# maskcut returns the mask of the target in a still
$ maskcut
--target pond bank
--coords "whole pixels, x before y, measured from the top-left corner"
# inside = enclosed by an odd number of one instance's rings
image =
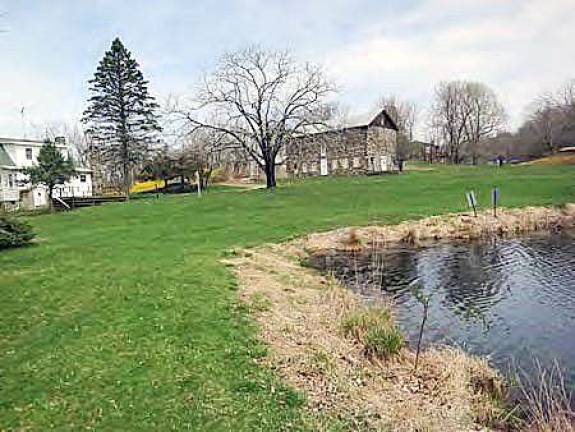
[[[502,210],[497,220],[485,212],[475,218],[465,215],[447,215],[385,227],[349,228],[313,235],[281,245],[269,245],[241,252],[229,261],[234,267],[241,287],[240,296],[259,324],[261,337],[270,347],[270,354],[260,361],[277,372],[282,378],[307,396],[308,408],[320,420],[327,417],[340,419],[343,425],[353,430],[380,429],[398,431],[462,431],[491,430],[504,425],[507,413],[502,408],[503,379],[485,360],[448,347],[432,347],[422,354],[418,370],[414,371],[414,352],[405,346],[397,355],[384,359],[365,356],[365,346],[360,342],[343,334],[342,325],[347,316],[369,309],[358,297],[332,279],[300,265],[309,255],[335,249],[346,250],[398,242],[417,244],[430,240],[470,239],[494,236],[507,236],[534,230],[567,228],[575,223],[575,205],[570,204],[558,209],[537,208]],[[377,306],[390,309],[389,304]]]
[[[559,230],[575,226],[575,204],[569,203],[559,207],[530,207],[514,209],[499,209],[495,218],[491,211],[478,212],[477,218],[468,213],[459,213],[430,217],[419,220],[403,222],[397,225],[360,227],[351,227],[320,233],[308,235],[304,241],[306,250],[312,253],[335,249],[344,250],[365,245],[381,248],[393,243],[408,243],[416,246],[431,242],[443,240],[470,240],[497,237],[508,237],[530,232],[544,230]]]
[[[420,358],[418,370],[414,372],[414,353],[407,347],[402,348],[398,354],[387,359],[369,358],[361,343],[342,334],[342,323],[350,315],[367,309],[357,297],[332,279],[300,265],[299,259],[305,255],[304,250],[292,243],[287,245],[270,245],[240,253],[231,260],[240,282],[241,298],[259,324],[260,336],[270,347],[270,354],[261,360],[281,377],[306,395],[309,409],[318,419],[321,428],[327,429],[325,418],[338,418],[345,430],[444,431],[466,431],[489,430],[486,426],[497,422],[504,415],[497,402],[501,392],[501,377],[482,359],[467,355],[461,350],[444,347],[436,347],[425,351]]]

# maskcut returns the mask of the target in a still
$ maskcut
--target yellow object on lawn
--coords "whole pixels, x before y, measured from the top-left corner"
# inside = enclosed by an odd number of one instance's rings
[[[162,188],[163,188],[165,184],[164,180],[149,180],[151,181],[138,182],[133,185],[130,190],[130,193],[147,192]]]

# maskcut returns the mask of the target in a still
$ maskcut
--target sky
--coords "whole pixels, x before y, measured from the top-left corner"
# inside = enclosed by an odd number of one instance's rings
[[[0,0],[0,50],[3,60],[0,69],[0,136],[39,138],[48,125],[77,122],[86,106],[88,83],[100,59],[117,35],[138,60],[153,93],[161,104],[169,95],[190,95],[202,74],[208,72],[224,52],[256,44],[268,49],[289,49],[296,59],[320,64],[339,89],[337,100],[353,114],[370,111],[380,96],[393,95],[418,103],[423,118],[432,98],[434,85],[442,80],[463,79],[482,81],[495,90],[508,112],[510,129],[518,127],[525,116],[527,106],[541,93],[551,91],[575,76],[575,0],[216,0],[74,0]]]

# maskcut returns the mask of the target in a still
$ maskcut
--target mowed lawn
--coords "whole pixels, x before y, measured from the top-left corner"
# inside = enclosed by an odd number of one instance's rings
[[[488,205],[490,188],[499,185],[504,206],[545,205],[575,202],[575,167],[532,166],[528,167],[439,168],[393,176],[313,179],[279,187],[275,192],[215,190],[199,198],[189,195],[139,200],[29,219],[39,236],[36,246],[0,252],[0,430],[182,430],[314,430],[315,424],[302,408],[304,397],[281,383],[273,374],[255,361],[267,351],[257,340],[257,330],[245,309],[237,305],[237,285],[229,269],[218,261],[233,248],[285,240],[309,232],[354,224],[388,223],[464,209],[464,191],[475,189],[481,204]]]

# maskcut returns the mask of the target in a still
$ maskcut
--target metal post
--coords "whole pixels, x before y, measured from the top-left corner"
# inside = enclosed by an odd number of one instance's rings
[[[468,203],[468,205],[472,208],[474,213],[474,217],[477,217],[477,211],[476,207],[477,205],[477,201],[475,195],[473,191],[469,191],[471,192],[466,192],[466,196]]]
[[[500,194],[499,187],[498,189],[497,187],[492,190],[492,199],[493,211],[493,215],[496,219],[497,217],[497,207],[499,199]]]

